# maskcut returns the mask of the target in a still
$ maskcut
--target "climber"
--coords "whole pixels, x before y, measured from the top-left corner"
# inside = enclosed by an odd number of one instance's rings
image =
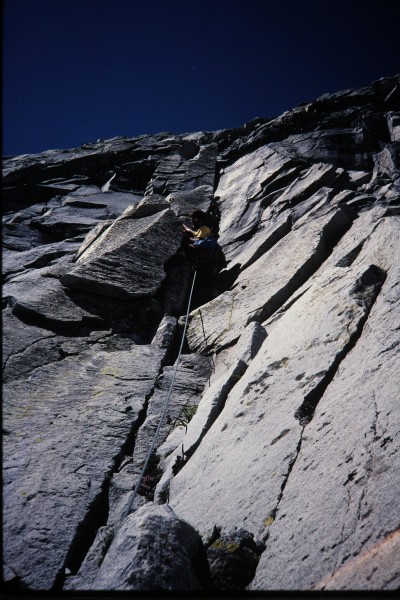
[[[206,222],[208,221],[207,216],[203,211],[199,210],[195,210],[191,216],[192,223],[194,228],[192,229],[183,223],[184,239],[184,246],[188,246],[190,241],[195,242],[206,238],[212,235],[211,229]],[[189,237],[191,233],[193,237]]]
[[[183,228],[184,234],[182,242],[182,250],[198,272],[199,276],[204,278],[204,285],[208,284],[212,284],[217,274],[226,264],[224,254],[213,233],[213,229],[208,215],[201,210],[195,210],[191,216],[193,227],[192,229],[183,223]]]

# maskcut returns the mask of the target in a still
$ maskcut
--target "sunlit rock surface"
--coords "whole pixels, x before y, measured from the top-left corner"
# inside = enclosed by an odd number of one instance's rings
[[[400,76],[375,81],[368,87],[325,95],[274,118],[257,118],[237,129],[176,135],[171,133],[97,141],[78,148],[8,158],[3,161],[3,580],[8,592],[124,590],[392,590],[400,587],[398,501],[400,489],[398,378],[400,303]],[[182,356],[178,356],[194,269],[181,250],[182,228],[195,208],[208,212],[228,264],[216,277],[198,266]]]

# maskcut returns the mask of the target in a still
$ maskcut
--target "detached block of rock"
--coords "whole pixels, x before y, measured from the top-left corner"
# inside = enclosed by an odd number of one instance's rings
[[[172,509],[165,505],[156,505],[148,503],[129,516],[122,525],[113,541],[96,578],[89,589],[95,590],[202,590],[207,581],[207,561],[199,534],[186,522],[178,519]]]
[[[180,224],[173,212],[168,209],[155,215],[139,219],[127,219],[117,220],[80,255],[75,268],[60,279],[63,285],[107,296],[123,298],[151,297],[160,286],[166,275],[164,265],[176,252],[181,242]]]

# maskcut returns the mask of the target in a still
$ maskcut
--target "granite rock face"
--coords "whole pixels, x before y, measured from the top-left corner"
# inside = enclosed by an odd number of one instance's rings
[[[236,129],[176,135],[169,134],[100,140],[77,149],[11,157],[3,160],[4,213],[3,225],[3,583],[9,592],[39,591],[201,590],[388,590],[400,587],[398,552],[400,476],[398,387],[400,299],[400,76],[378,80],[367,87],[325,95],[273,119],[258,118]],[[182,227],[196,208],[208,212],[227,262],[216,278],[199,261],[186,333],[181,343],[194,268],[181,249]]]

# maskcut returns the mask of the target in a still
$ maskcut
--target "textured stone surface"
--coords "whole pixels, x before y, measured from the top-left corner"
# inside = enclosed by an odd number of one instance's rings
[[[234,349],[233,356],[230,357],[230,365],[219,378],[215,377],[205,392],[193,417],[186,426],[184,435],[172,432],[167,439],[163,454],[168,446],[175,441],[173,451],[169,450],[167,459],[162,466],[163,474],[157,486],[155,494],[159,499],[167,492],[176,467],[177,461],[182,460],[182,454],[186,461],[195,451],[203,438],[224,407],[228,394],[244,374],[249,364],[259,350],[266,336],[266,332],[260,324],[253,322],[245,329]]]
[[[75,192],[71,193],[64,199],[64,206],[84,208],[106,208],[106,217],[109,219],[113,219],[121,215],[128,207],[137,205],[142,199],[142,195],[109,191],[101,193],[81,195]]]
[[[398,562],[398,558],[400,549],[400,531],[397,529],[371,547],[365,552],[350,560],[337,570],[334,574],[327,577],[315,585],[313,589],[321,590],[398,590],[400,582],[400,570]]]
[[[275,590],[390,590],[398,588],[399,419],[397,382],[399,337],[400,157],[399,148],[400,78],[383,78],[367,87],[328,94],[273,118],[257,118],[236,129],[178,135],[166,133],[98,141],[78,148],[3,159],[4,206],[3,227],[3,393],[3,517],[4,581],[6,592],[45,591],[148,590],[242,589],[263,594]],[[216,279],[204,269],[196,281],[187,336],[165,420],[160,421],[176,363],[193,271],[180,251],[182,223],[195,208],[209,212],[228,264]],[[161,428],[137,495],[132,496],[159,424]],[[213,583],[202,555],[192,551],[204,534]]]
[[[153,295],[158,289],[165,277],[164,265],[178,249],[181,239],[180,231],[178,222],[172,211],[167,210],[153,216],[140,219],[125,219],[117,221],[89,246],[85,253],[80,255],[77,265],[72,271],[61,278],[61,282],[67,286],[114,297],[127,298],[133,298]]]
[[[318,406],[313,420],[305,430],[300,447],[274,522],[270,528],[266,551],[263,555],[252,587],[256,589],[275,588],[308,588],[349,564],[349,568],[354,557],[366,553],[398,527],[398,511],[393,499],[399,494],[400,466],[397,437],[399,417],[396,380],[390,376],[399,358],[398,342],[399,302],[399,247],[398,240],[399,224],[386,219],[377,227],[356,262],[373,259],[387,272],[387,277],[356,346],[346,357]],[[385,574],[377,574],[369,584],[361,574],[356,587],[376,589],[381,585],[390,588],[399,568],[389,561]],[[291,540],[291,566],[282,573],[282,564],[278,556]],[[354,572],[352,577],[340,587],[351,589],[357,578]]]
[[[265,524],[274,512],[284,483],[293,462],[307,420],[311,418],[314,401],[358,333],[378,292],[382,279],[382,272],[371,268],[366,260],[346,270],[338,268],[334,274],[328,273],[306,291],[281,318],[265,340],[261,349],[238,384],[229,395],[224,409],[193,456],[171,483],[170,502],[177,514],[190,520],[203,533],[214,525],[226,527],[242,526],[257,535],[264,535]],[[230,500],[228,504],[224,501],[227,496]]]
[[[12,276],[27,269],[40,268],[44,267],[61,257],[67,254],[74,254],[82,242],[71,239],[62,241],[57,243],[46,244],[24,251],[5,251],[3,254],[3,272],[5,276],[5,281],[12,278]]]
[[[114,509],[114,515],[120,515],[130,501],[131,491],[136,485],[144,465],[168,397],[176,365],[172,367],[165,367],[157,381],[156,387],[147,407],[146,417],[136,437],[134,457],[114,476],[111,489],[110,500]],[[209,376],[211,369],[210,358],[203,357],[195,355],[183,355],[176,372],[176,378],[168,403],[164,419],[160,427],[155,446],[155,450],[164,442],[174,427],[187,420],[185,416],[185,409],[189,409],[191,415],[195,411],[200,400],[202,392]],[[138,493],[152,499],[158,478],[162,475],[158,471],[158,466],[151,463]]]
[[[293,161],[285,156],[275,152],[267,146],[259,149],[241,158],[232,165],[225,169],[220,179],[216,194],[221,213],[220,232],[220,242],[228,247],[234,242],[241,239],[254,230],[260,220],[268,188],[275,179],[285,173],[293,174]],[[284,182],[277,187],[284,186]]]
[[[167,200],[170,202],[172,209],[177,216],[188,218],[194,210],[201,210],[206,213],[209,208],[213,194],[213,187],[206,185],[202,185],[192,190],[184,191],[177,191],[172,193],[167,196]]]
[[[37,229],[52,239],[57,240],[84,234],[94,227],[100,221],[108,218],[108,211],[104,208],[82,208],[68,205],[58,208],[49,209],[43,216],[35,217],[31,220],[31,226]]]
[[[3,287],[3,294],[12,307],[14,314],[24,317],[37,317],[43,324],[60,323],[67,325],[71,325],[85,321],[97,321],[98,317],[92,314],[71,300],[63,287],[57,279],[48,276],[47,268],[31,270],[15,277]]]
[[[201,590],[206,580],[207,564],[200,536],[189,524],[176,518],[171,508],[165,506],[159,506],[149,503],[127,518],[118,532],[101,566],[98,574],[89,589],[94,590],[144,590],[148,591],[177,590]]]
[[[160,162],[148,187],[146,192],[151,193],[167,195],[172,192],[183,190],[193,190],[201,186],[209,186],[213,187],[215,176],[215,169],[217,154],[217,146],[211,143],[205,146],[201,145],[195,140],[188,140],[180,147]]]
[[[66,357],[63,361],[37,368],[29,377],[7,383],[3,389],[3,427],[5,431],[3,443],[3,498],[4,534],[3,555],[6,563],[30,588],[50,589],[62,567],[74,538],[78,547],[85,544],[85,533],[79,533],[78,527],[92,510],[92,519],[105,518],[106,507],[102,498],[104,485],[118,462],[121,448],[129,440],[130,431],[143,407],[145,396],[150,393],[160,368],[162,352],[154,347],[134,347],[129,351],[84,351],[77,357]],[[69,562],[73,564],[76,557],[72,556]]]

